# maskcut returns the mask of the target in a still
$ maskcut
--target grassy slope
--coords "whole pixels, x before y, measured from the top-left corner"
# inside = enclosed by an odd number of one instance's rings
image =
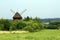
[[[29,33],[23,33],[17,34],[19,33],[15,34],[0,34],[0,40],[60,40],[60,30],[43,30],[39,32]]]

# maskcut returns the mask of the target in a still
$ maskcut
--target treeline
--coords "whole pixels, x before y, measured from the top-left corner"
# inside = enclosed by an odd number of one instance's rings
[[[49,24],[45,24],[44,27],[44,28],[49,29],[60,29],[60,22],[58,21],[52,21],[54,22],[49,22]]]
[[[43,29],[60,29],[60,22],[55,21],[53,22],[49,22],[48,24],[44,23],[42,23],[41,19],[37,17],[35,18],[25,17],[24,19],[20,20],[13,20],[15,21],[6,19],[0,19],[0,30],[4,31],[8,31],[19,30],[23,30],[31,32],[39,31]]]
[[[32,32],[34,31],[38,31],[43,29],[43,26],[39,18],[37,18],[37,17],[32,19],[32,18],[27,17],[22,20],[13,20],[15,21],[6,19],[0,19],[0,30],[12,31],[15,30],[24,30]]]
[[[56,21],[60,22],[60,18],[44,18],[46,19],[41,19],[42,22],[51,22]]]

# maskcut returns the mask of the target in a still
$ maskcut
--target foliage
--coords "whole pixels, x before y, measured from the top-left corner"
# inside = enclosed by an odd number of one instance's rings
[[[3,24],[0,24],[0,30],[3,30],[4,26]]]
[[[28,21],[33,19],[32,18],[28,16],[24,18],[24,21]]]
[[[27,16],[28,17],[22,20],[13,20],[15,21],[6,19],[0,19],[0,30],[9,30],[7,31],[11,30],[9,31],[16,30],[24,30],[32,32],[34,31],[38,31],[42,29],[43,29],[43,27],[39,18],[37,18],[37,17],[33,19]]]
[[[60,27],[60,22],[55,21],[53,22],[48,23],[50,24],[45,24],[41,22],[40,18],[37,17],[33,18],[32,18],[28,16],[22,20],[13,20],[15,21],[6,19],[0,19],[0,30],[6,30],[10,31],[15,30],[25,30],[31,32],[39,31],[43,29],[43,28],[52,29],[59,29]]]
[[[0,29],[3,30],[9,30],[10,29],[11,21],[7,19],[0,19]]]
[[[16,23],[16,29],[19,29],[17,30],[22,29],[26,26],[26,25],[24,21],[20,20]]]
[[[51,22],[49,23],[47,28],[50,29],[59,29],[60,27],[60,22]]]
[[[20,20],[15,20],[17,21],[13,21],[11,22],[12,24],[10,28],[10,30],[18,30],[23,29],[26,25],[24,21]]]
[[[40,18],[36,17],[33,19],[35,22],[41,23],[41,22]]]
[[[4,29],[2,30],[9,30],[11,25],[11,21],[8,20],[4,20]]]
[[[31,32],[38,31],[42,29],[43,27],[41,24],[32,20],[28,21],[30,22],[26,22],[26,27],[24,29]]]

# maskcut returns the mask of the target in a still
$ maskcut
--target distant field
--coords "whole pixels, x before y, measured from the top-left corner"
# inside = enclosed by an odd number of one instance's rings
[[[30,32],[24,33],[1,33],[0,36],[0,40],[60,40],[60,30],[51,30],[45,29],[47,30],[43,30],[39,32],[29,33]]]

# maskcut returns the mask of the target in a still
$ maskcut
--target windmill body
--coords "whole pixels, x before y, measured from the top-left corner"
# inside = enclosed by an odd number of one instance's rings
[[[22,18],[22,17],[17,11],[13,17],[13,20],[21,20]]]

